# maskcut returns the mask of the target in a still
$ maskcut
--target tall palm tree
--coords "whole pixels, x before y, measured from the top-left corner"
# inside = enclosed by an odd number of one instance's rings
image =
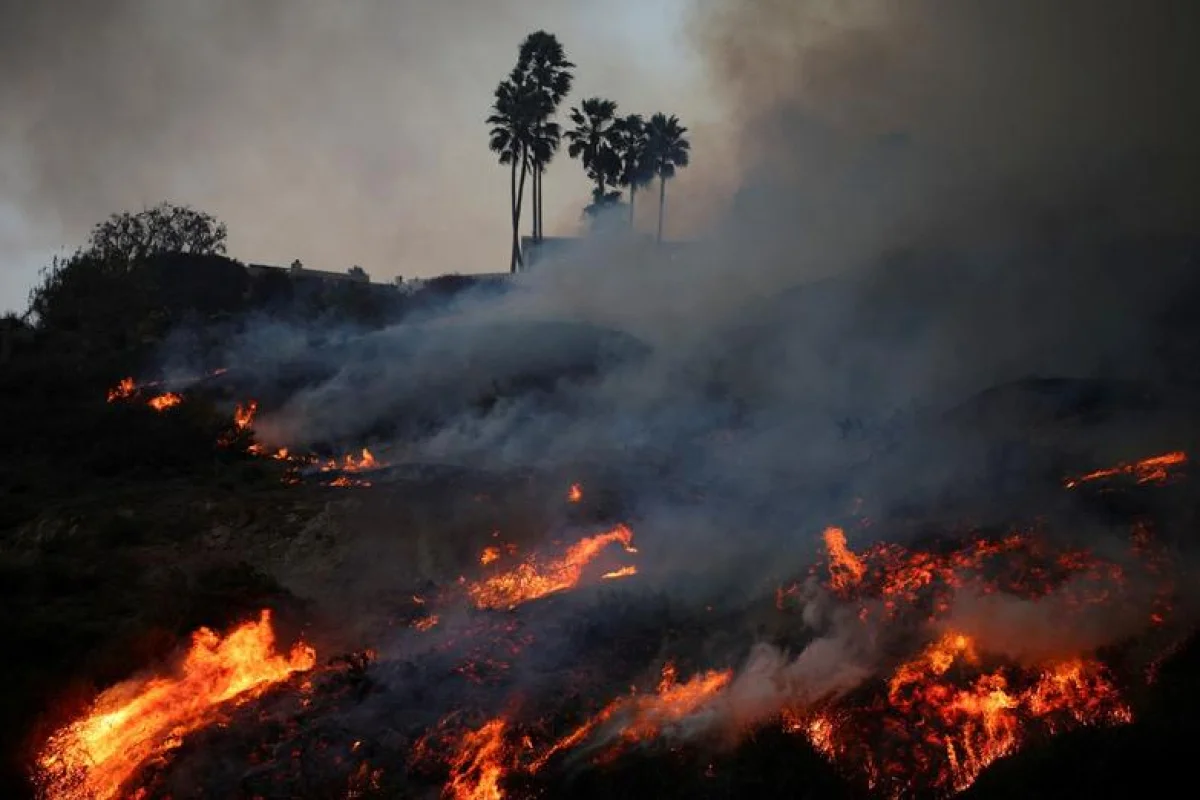
[[[660,189],[657,240],[661,244],[663,227],[665,200],[665,182],[675,176],[677,169],[686,167],[689,163],[690,143],[685,136],[687,129],[681,125],[677,116],[657,113],[651,117],[647,126],[649,167],[652,175],[659,177]]]
[[[495,92],[492,113],[486,121],[489,126],[489,147],[492,152],[497,153],[501,164],[510,166],[510,205],[512,225],[512,241],[510,271],[515,273],[523,264],[519,238],[519,225],[522,206],[525,180],[530,161],[531,134],[541,113],[540,97],[515,69],[508,79],[500,83]]]
[[[648,163],[648,153],[649,137],[646,124],[640,114],[631,114],[619,119],[616,124],[616,152],[620,165],[618,185],[629,188],[629,221],[631,228],[634,224],[636,193],[638,189],[650,183],[654,176]]]
[[[535,241],[541,241],[543,230],[542,177],[547,166],[558,150],[560,139],[559,127],[550,120],[573,85],[573,69],[575,65],[566,58],[565,49],[554,34],[539,30],[528,35],[519,48],[517,71],[541,97],[542,115],[538,121],[538,129],[533,134],[538,143],[530,149],[532,181],[533,219],[533,237]]]
[[[602,203],[609,196],[605,186],[616,184],[620,176],[620,164],[616,154],[616,146],[619,132],[616,126],[617,105],[615,101],[594,97],[583,100],[580,106],[571,109],[570,117],[573,127],[564,133],[568,143],[568,155],[572,158],[579,158],[587,175],[595,184],[592,196]]]

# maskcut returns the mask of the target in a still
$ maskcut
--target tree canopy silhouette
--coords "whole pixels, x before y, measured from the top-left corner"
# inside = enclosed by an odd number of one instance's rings
[[[529,154],[532,179],[533,223],[532,235],[535,241],[540,241],[543,234],[543,173],[557,152],[561,139],[561,128],[551,118],[572,88],[574,77],[571,71],[575,65],[566,58],[565,50],[555,35],[539,30],[526,37],[519,49],[517,69],[523,80],[529,81],[542,96],[543,116],[535,121],[531,132]]]
[[[598,97],[584,99],[580,106],[570,109],[570,120],[574,126],[565,133],[568,143],[568,156],[579,159],[589,179],[594,182],[593,197],[593,207],[598,208],[616,199],[607,189],[617,184],[621,175],[621,162],[617,153],[619,130],[616,117],[617,102]]]
[[[541,174],[556,152],[560,141],[560,128],[551,119],[561,101],[571,88],[573,64],[567,60],[562,46],[554,35],[540,31],[528,35],[519,48],[517,65],[496,89],[491,113],[485,122],[489,125],[489,148],[499,156],[499,163],[510,167],[510,203],[512,234],[510,270],[514,272],[523,265],[519,230],[526,178],[532,170],[534,202],[534,238],[541,237]]]
[[[227,235],[226,226],[211,215],[188,207],[165,202],[139,212],[125,212],[113,215],[93,228],[83,254],[110,263],[130,263],[163,253],[190,253],[198,255],[224,255]]]
[[[659,209],[657,232],[657,241],[661,243],[664,217],[666,181],[675,176],[677,169],[686,167],[689,163],[690,143],[686,137],[687,128],[682,126],[677,116],[657,113],[652,116],[647,125],[648,140],[647,144],[648,164],[651,174],[658,177],[660,184]]]
[[[617,120],[615,124],[614,144],[617,158],[621,164],[617,184],[629,190],[629,221],[631,228],[634,222],[636,195],[638,189],[649,184],[654,176],[653,170],[648,158],[649,148],[649,136],[647,127],[641,115],[631,114]]]

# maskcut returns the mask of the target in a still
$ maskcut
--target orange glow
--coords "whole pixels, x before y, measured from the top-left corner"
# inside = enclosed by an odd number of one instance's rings
[[[571,546],[563,557],[543,563],[535,556],[530,557],[512,569],[491,576],[468,586],[468,592],[477,607],[493,609],[511,609],[523,603],[557,592],[572,588],[578,584],[586,567],[609,545],[620,543],[627,552],[637,552],[632,546],[632,531],[624,525],[619,525],[614,529],[582,540]]]
[[[187,734],[213,721],[221,704],[264,689],[315,665],[315,651],[303,644],[297,644],[286,657],[275,653],[275,640],[269,612],[264,610],[258,620],[244,623],[223,638],[208,628],[200,628],[193,636],[192,646],[174,675],[131,679],[104,692],[83,716],[52,734],[37,757],[39,783],[47,800],[108,800],[122,795],[123,786],[149,760],[178,746]]]
[[[154,397],[148,401],[148,405],[156,411],[161,412],[169,408],[175,407],[183,402],[182,396],[175,393],[168,392]]]
[[[498,547],[490,546],[485,548],[482,552],[479,560],[482,565],[486,565],[498,560],[500,557],[500,552]]]
[[[441,795],[448,800],[502,800],[504,796],[501,783],[511,761],[511,754],[505,742],[507,723],[502,717],[489,721],[477,730],[463,734],[450,760],[450,777]]]
[[[1120,475],[1133,475],[1139,484],[1164,482],[1169,478],[1171,468],[1181,466],[1187,462],[1187,454],[1181,450],[1170,452],[1129,463],[1122,462],[1112,467],[1095,471],[1084,475],[1065,479],[1064,484],[1067,489],[1074,488],[1083,483]]]
[[[417,620],[412,623],[411,627],[420,632],[425,632],[437,626],[440,620],[438,615],[434,614]]]
[[[321,467],[321,471],[338,471],[353,472],[377,468],[381,466],[377,461],[372,453],[367,448],[363,448],[358,459],[352,454],[347,454],[342,460],[330,459]]]
[[[635,575],[637,574],[637,567],[633,565],[628,565],[603,574],[600,578],[607,580],[618,579]]]
[[[234,416],[234,423],[237,430],[242,431],[248,430],[252,425],[258,409],[258,404],[256,400],[250,400],[244,407],[240,404],[235,407]]]
[[[845,532],[839,527],[827,527],[824,532],[824,540],[829,560],[830,584],[834,591],[843,592],[858,584],[863,578],[866,568],[855,554],[847,548]]]
[[[126,377],[120,381],[117,385],[108,391],[107,396],[107,402],[112,403],[118,400],[130,398],[137,390],[137,385],[132,377]]]
[[[568,502],[573,503],[577,503],[581,501],[583,496],[582,488],[580,484],[576,483],[571,485],[568,491],[567,498]]]

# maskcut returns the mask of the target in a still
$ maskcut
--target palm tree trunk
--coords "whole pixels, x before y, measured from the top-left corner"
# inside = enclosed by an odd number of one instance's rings
[[[629,224],[631,229],[633,229],[635,225],[635,203],[637,187],[636,184],[630,184],[630,203]]]
[[[514,218],[514,253],[516,265],[523,270],[524,266],[523,258],[519,241],[519,222],[524,196],[524,188],[528,165],[525,152],[522,149],[521,158],[521,173],[517,191]]]
[[[516,178],[517,165],[515,159],[512,163],[510,175],[510,213],[512,224],[512,238],[510,254],[510,273],[515,273],[517,268],[517,262],[519,249],[518,235],[519,237],[517,215]]]
[[[535,214],[537,222],[537,232],[535,236],[535,240],[540,243],[544,236],[542,207],[543,209],[543,185],[544,165],[539,165],[536,175],[537,195],[535,203]]]
[[[539,190],[538,181],[538,168],[536,163],[531,166],[531,239],[536,243],[538,236],[538,194]]]
[[[660,175],[660,187],[659,208],[657,234],[657,243],[661,244],[662,240],[665,199],[665,176]]]

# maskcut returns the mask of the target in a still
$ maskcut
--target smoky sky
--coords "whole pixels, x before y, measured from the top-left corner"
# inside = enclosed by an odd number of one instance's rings
[[[680,24],[687,0],[636,2],[427,0],[297,0],[244,3],[239,0],[107,0],[97,3],[6,1],[0,4],[0,226],[4,279],[0,305],[18,308],[48,250],[79,245],[90,227],[111,213],[168,200],[200,206],[228,222],[231,254],[244,260],[286,264],[296,257],[312,267],[342,270],[359,263],[378,280],[456,272],[501,271],[507,269],[508,175],[487,148],[485,119],[495,85],[511,68],[521,37],[541,27],[559,34],[577,68],[576,89],[567,106],[595,93],[616,99],[624,111],[676,113],[698,129],[720,114],[697,88],[702,78]],[[549,233],[573,232],[590,191],[579,165],[563,155],[546,180],[546,222]]]
[[[117,0],[87,4],[9,0],[0,5],[0,242],[3,246],[4,306],[19,307],[36,265],[52,248],[75,246],[106,214],[167,199],[204,207],[230,224],[232,253],[242,259],[342,269],[359,263],[377,278],[505,269],[507,177],[488,151],[482,117],[522,35],[539,27],[557,32],[579,69],[571,104],[592,93],[612,96],[626,111],[674,111],[693,129],[694,161],[669,193],[668,235],[694,237],[733,223],[754,242],[754,264],[733,266],[748,285],[771,287],[780,268],[800,276],[838,271],[886,247],[938,238],[962,241],[1062,219],[1091,219],[1096,226],[1189,229],[1196,222],[1198,177],[1197,6],[1184,0],[1011,1],[666,0],[599,4],[542,0],[429,2],[368,0],[347,3]],[[579,167],[562,156],[547,181],[548,232],[571,233],[588,190]],[[653,203],[645,202],[643,224],[652,225]]]

